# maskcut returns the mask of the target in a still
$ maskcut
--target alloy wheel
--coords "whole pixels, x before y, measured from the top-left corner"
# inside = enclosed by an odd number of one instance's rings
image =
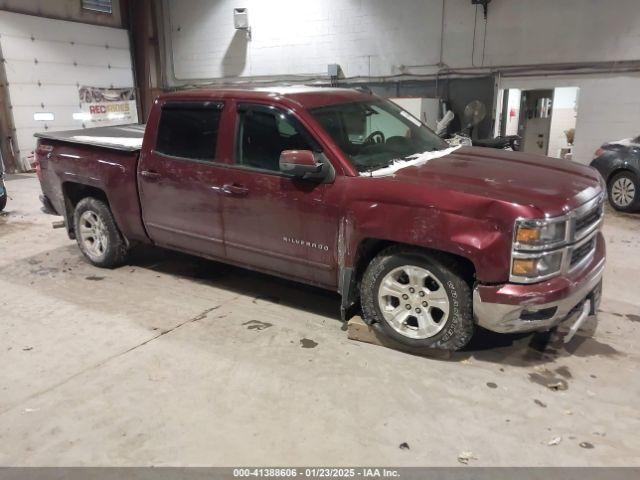
[[[432,337],[440,332],[444,327],[450,311],[450,301],[444,286],[434,274],[425,268],[412,265],[408,265],[393,269],[383,277],[378,290],[378,304],[383,317],[394,330],[404,336],[415,339],[424,339]]]
[[[623,176],[615,180],[611,188],[611,196],[614,203],[620,207],[627,207],[634,201],[636,185],[628,178]]]
[[[108,237],[105,224],[99,216],[94,211],[86,211],[81,214],[79,221],[79,235],[86,252],[93,260],[99,260],[104,256],[108,246]]]

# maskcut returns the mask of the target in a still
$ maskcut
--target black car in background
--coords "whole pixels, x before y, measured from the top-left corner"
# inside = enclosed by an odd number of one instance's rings
[[[598,170],[606,181],[609,201],[616,210],[627,212],[640,210],[640,136],[630,139],[625,139],[614,142],[606,143],[597,150],[594,159],[590,165]]]
[[[5,208],[7,201],[7,194],[6,187],[4,181],[4,176],[2,162],[0,162],[0,211],[1,211]]]

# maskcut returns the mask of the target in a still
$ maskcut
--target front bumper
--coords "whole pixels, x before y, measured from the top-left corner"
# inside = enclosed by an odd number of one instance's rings
[[[595,249],[591,258],[585,265],[573,272],[541,282],[527,285],[510,283],[499,285],[479,285],[474,288],[473,297],[474,316],[477,323],[488,330],[500,333],[507,333],[549,330],[574,314],[587,298],[592,299],[592,314],[596,311],[600,298],[600,291],[605,262],[605,245],[602,233],[598,232]]]

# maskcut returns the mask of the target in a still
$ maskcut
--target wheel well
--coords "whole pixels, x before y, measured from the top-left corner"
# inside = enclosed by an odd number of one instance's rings
[[[461,256],[438,250],[390,241],[369,238],[362,241],[358,247],[356,258],[354,265],[355,269],[355,279],[358,285],[368,265],[375,256],[388,247],[398,245],[405,245],[407,248],[414,249],[418,248],[428,255],[433,255],[443,259],[455,262],[464,280],[472,287],[475,280],[475,268],[472,262],[466,258]]]
[[[437,250],[396,242],[371,238],[362,241],[358,246],[353,267],[343,269],[340,290],[342,296],[341,315],[345,321],[356,313],[360,305],[359,290],[363,275],[371,260],[383,250],[391,246],[402,245],[415,251],[417,247],[426,254],[436,256],[446,262],[454,263],[457,271],[472,289],[475,281],[475,267],[471,261],[461,256]]]
[[[67,225],[67,231],[70,237],[71,238],[75,238],[74,226],[72,221],[75,208],[80,201],[81,200],[88,197],[92,197],[102,201],[109,205],[107,197],[104,191],[96,187],[86,185],[72,182],[64,182],[62,188],[65,202]]]
[[[612,171],[609,175],[606,180],[607,188],[614,176],[620,173],[625,172],[634,173],[631,169],[623,167],[621,167]]]

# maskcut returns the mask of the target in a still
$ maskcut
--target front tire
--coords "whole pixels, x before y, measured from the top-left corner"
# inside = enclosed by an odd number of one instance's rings
[[[454,259],[445,256],[429,255],[421,250],[398,246],[386,249],[373,259],[364,274],[361,284],[361,301],[364,318],[369,323],[377,323],[384,334],[405,345],[418,348],[425,347],[455,350],[463,348],[471,339],[474,329],[471,290],[461,273],[459,266]]]
[[[624,171],[616,174],[612,177],[608,184],[608,195],[609,201],[613,208],[619,211],[626,212],[631,212],[640,210],[640,182],[637,175],[629,171]]]
[[[104,268],[111,268],[121,265],[126,260],[127,249],[125,241],[119,231],[109,208],[103,201],[90,197],[81,200],[76,206],[74,214],[74,226],[76,239],[80,249],[89,262],[96,266]]]

